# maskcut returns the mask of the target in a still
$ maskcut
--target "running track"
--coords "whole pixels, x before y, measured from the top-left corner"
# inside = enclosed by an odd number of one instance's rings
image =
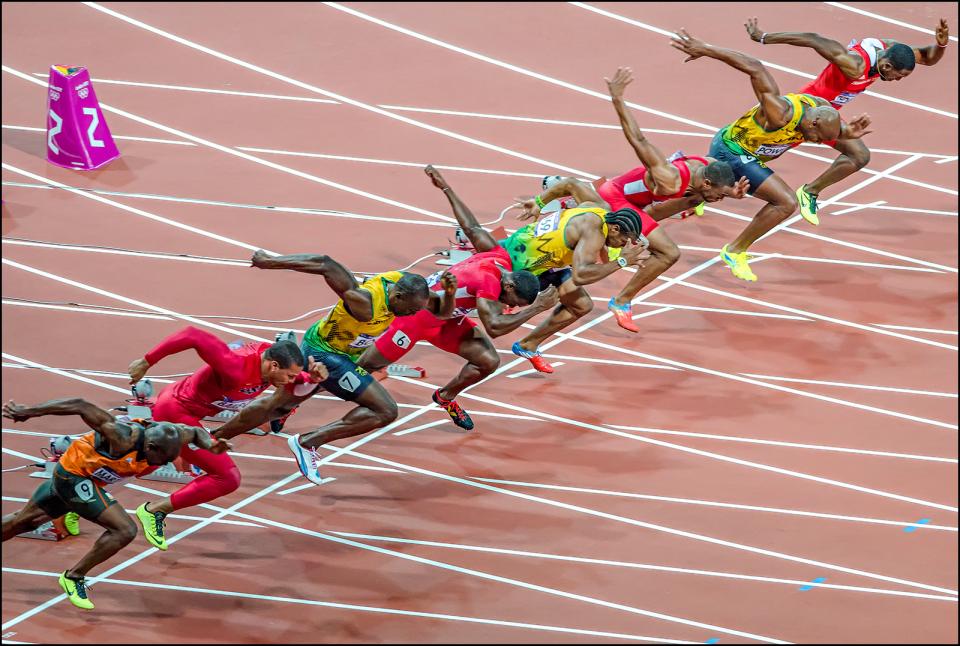
[[[757,246],[760,282],[746,286],[710,261],[759,203],[725,201],[700,220],[665,224],[685,254],[668,275],[641,295],[642,335],[632,337],[609,323],[602,304],[625,279],[617,276],[591,288],[599,307],[547,351],[563,364],[552,377],[526,374],[507,351],[520,332],[498,340],[504,371],[463,396],[478,431],[460,435],[429,402],[430,390],[459,368],[459,360],[430,348],[416,348],[409,362],[427,367],[427,380],[386,382],[402,407],[399,423],[328,464],[326,486],[302,488],[282,439],[244,436],[236,442],[244,483],[233,495],[169,520],[170,552],[147,551],[141,538],[97,572],[96,613],[83,615],[57,596],[54,576],[88,547],[99,531],[84,521],[82,536],[56,544],[18,539],[3,547],[3,643],[60,642],[789,642],[955,642],[957,638],[957,63],[955,39],[941,64],[898,84],[878,84],[852,108],[874,116],[872,173],[858,173],[836,188],[820,229],[797,222]],[[418,167],[434,162],[477,213],[491,220],[517,194],[530,194],[542,174],[612,175],[635,164],[607,102],[602,77],[629,63],[639,80],[627,90],[639,123],[662,149],[704,153],[711,133],[752,103],[747,79],[713,60],[683,64],[662,33],[682,26],[710,42],[741,49],[772,63],[783,91],[794,90],[821,67],[813,52],[750,43],[741,24],[750,11],[768,31],[816,29],[839,40],[872,34],[924,45],[941,14],[958,31],[956,4],[813,3],[769,5],[511,4],[228,5],[98,4],[3,6],[3,386],[5,398],[28,402],[78,394],[107,406],[121,402],[126,364],[193,315],[288,319],[334,302],[329,289],[308,276],[245,270],[251,249],[329,252],[358,272],[400,267],[443,246],[452,233],[446,204]],[[51,63],[89,66],[106,115],[124,156],[100,172],[77,174],[45,164],[42,110],[46,72]],[[76,420],[50,418],[3,428],[3,468],[21,466],[54,434],[78,432]],[[197,321],[225,339],[271,337],[276,329],[306,329],[312,317],[284,325],[208,317]],[[806,146],[776,163],[776,170],[794,187],[823,169],[832,152]],[[300,433],[343,413],[343,403],[320,398],[291,419],[287,431]],[[37,483],[22,471],[3,474],[4,512],[17,508]],[[155,376],[190,372],[197,359],[183,354],[154,368]],[[149,494],[126,487],[116,496],[130,510]],[[119,193],[103,195],[46,188],[52,183]],[[100,370],[108,374],[55,373],[23,366]],[[236,260],[195,262],[163,252]],[[135,486],[170,492],[174,485],[142,481]]]

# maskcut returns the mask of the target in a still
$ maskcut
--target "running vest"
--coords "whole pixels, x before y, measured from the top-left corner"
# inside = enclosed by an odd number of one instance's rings
[[[524,269],[538,275],[550,269],[564,268],[573,265],[573,250],[567,243],[565,232],[567,226],[573,218],[583,215],[592,215],[597,217],[597,224],[605,239],[609,230],[604,219],[607,211],[599,208],[572,208],[553,213],[514,232],[509,238],[499,241],[500,246],[504,247],[510,255],[514,270]]]
[[[829,101],[834,108],[839,109],[863,92],[879,78],[879,73],[876,68],[877,62],[880,55],[888,46],[876,38],[866,38],[859,42],[855,39],[851,40],[847,47],[848,51],[859,55],[864,61],[864,72],[859,78],[852,80],[845,75],[836,64],[832,63],[825,68],[816,79],[803,88],[800,92],[823,98]]]
[[[113,484],[127,478],[137,476],[155,468],[145,461],[137,458],[144,445],[144,431],[141,426],[140,434],[133,449],[122,456],[115,458],[98,451],[96,447],[96,432],[92,431],[75,439],[60,458],[59,463],[66,471],[81,477],[92,478],[106,485]]]
[[[741,117],[721,130],[721,137],[728,148],[736,154],[746,154],[754,157],[764,163],[778,157],[791,148],[804,141],[802,133],[797,129],[807,107],[816,107],[816,102],[813,97],[803,94],[788,94],[783,97],[788,100],[792,107],[792,115],[788,123],[777,130],[767,131],[757,123],[755,118],[760,106],[756,105]]]
[[[369,321],[357,321],[349,312],[341,299],[327,316],[310,327],[304,335],[304,342],[313,347],[330,352],[345,354],[355,359],[382,334],[393,321],[396,316],[389,310],[388,293],[390,288],[398,282],[403,275],[399,270],[375,275],[363,283],[360,288],[371,294],[373,303],[373,318]]]

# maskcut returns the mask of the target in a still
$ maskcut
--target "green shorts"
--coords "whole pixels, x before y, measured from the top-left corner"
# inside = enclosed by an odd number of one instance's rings
[[[91,479],[68,472],[58,464],[54,468],[53,476],[38,487],[30,500],[36,504],[50,517],[56,519],[71,511],[87,520],[94,521],[108,508],[117,502],[104,488]]]

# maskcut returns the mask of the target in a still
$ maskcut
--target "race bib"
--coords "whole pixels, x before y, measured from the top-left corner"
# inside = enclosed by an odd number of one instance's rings
[[[84,502],[89,502],[94,500],[96,487],[90,480],[86,479],[79,482],[75,485],[75,493],[80,500]]]
[[[535,235],[538,236],[557,230],[559,227],[561,216],[561,212],[556,212],[538,222],[535,231]]]
[[[254,400],[252,399],[234,400],[226,397],[221,400],[211,402],[212,405],[224,410],[238,411],[250,404]]]
[[[762,145],[757,149],[755,154],[758,156],[775,157],[781,155],[791,147],[790,145]]]
[[[102,466],[91,474],[93,477],[107,484],[114,484],[121,481],[123,478],[107,467]]]
[[[438,283],[442,274],[443,276],[444,271],[438,271],[433,274],[429,275],[426,279],[428,287],[432,287]]]
[[[365,348],[371,345],[375,342],[376,337],[371,336],[366,334],[359,334],[352,344],[350,344],[349,347],[354,348]]]
[[[830,102],[843,105],[853,100],[859,93],[842,92]]]

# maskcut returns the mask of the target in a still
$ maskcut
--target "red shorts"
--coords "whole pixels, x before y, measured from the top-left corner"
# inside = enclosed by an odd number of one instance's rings
[[[598,193],[603,199],[609,203],[611,211],[615,211],[625,208],[629,208],[639,213],[642,227],[641,233],[645,236],[658,227],[659,223],[651,218],[645,211],[628,201],[621,190],[611,181],[607,181],[598,188]]]
[[[392,362],[399,360],[419,341],[425,341],[442,350],[459,355],[459,349],[462,342],[473,337],[473,331],[477,324],[466,316],[449,319],[439,319],[427,310],[422,310],[415,315],[395,318],[392,324],[377,340],[375,344],[378,351],[387,359]]]

